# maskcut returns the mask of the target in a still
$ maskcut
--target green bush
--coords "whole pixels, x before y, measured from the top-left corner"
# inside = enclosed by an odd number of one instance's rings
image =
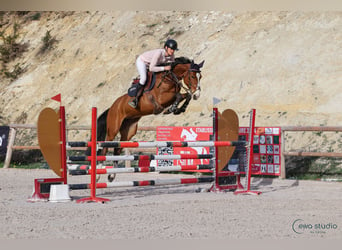
[[[48,31],[44,34],[46,35],[41,39],[43,43],[38,53],[38,54],[42,54],[53,48],[53,45],[58,41],[51,35],[50,31]]]
[[[24,72],[24,70],[19,63],[14,66],[14,69],[10,70],[8,68],[8,63],[15,60],[15,59],[20,57],[23,53],[27,51],[28,47],[28,43],[17,43],[16,41],[19,36],[19,25],[15,23],[13,26],[13,32],[10,34],[5,34],[5,30],[0,30],[0,39],[2,42],[0,46],[0,60],[2,63],[2,68],[0,72],[0,76],[14,80],[19,77],[18,76]]]

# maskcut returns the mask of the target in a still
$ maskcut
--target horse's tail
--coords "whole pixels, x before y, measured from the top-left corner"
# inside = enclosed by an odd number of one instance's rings
[[[107,125],[107,117],[109,109],[109,108],[103,112],[97,119],[97,141],[104,141],[106,137]],[[91,149],[89,146],[86,151],[86,155],[91,155]]]
[[[109,109],[109,108],[106,110],[98,117],[97,122],[97,141],[104,141],[106,137],[107,127],[107,117]]]

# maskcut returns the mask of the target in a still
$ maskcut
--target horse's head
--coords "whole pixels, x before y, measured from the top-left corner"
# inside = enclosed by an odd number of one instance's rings
[[[194,100],[197,100],[200,96],[201,87],[200,86],[200,80],[202,76],[201,73],[201,69],[204,65],[204,61],[203,61],[199,64],[194,63],[194,61],[186,58],[180,57],[182,58],[176,58],[176,65],[180,67],[177,68],[181,68],[183,72],[180,72],[180,76],[182,79],[187,88],[187,92],[192,96]]]
[[[196,100],[200,97],[200,93],[201,89],[200,84],[200,80],[202,77],[201,72],[201,68],[202,68],[204,64],[204,60],[199,64],[194,63],[194,61],[191,62],[190,67],[187,73],[188,76],[185,76],[184,78],[184,82],[188,87],[191,91],[193,99]]]

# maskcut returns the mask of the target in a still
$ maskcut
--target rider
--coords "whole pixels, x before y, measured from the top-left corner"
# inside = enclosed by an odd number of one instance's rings
[[[154,72],[166,71],[171,70],[171,65],[161,66],[159,65],[164,65],[169,63],[174,62],[175,59],[174,54],[175,50],[178,50],[178,46],[176,41],[172,39],[168,39],[165,43],[163,48],[147,51],[142,54],[138,57],[136,61],[136,65],[138,72],[140,76],[139,84],[137,86],[136,96],[133,100],[129,102],[129,105],[136,109],[140,97],[142,94],[143,90],[147,77],[147,70]]]

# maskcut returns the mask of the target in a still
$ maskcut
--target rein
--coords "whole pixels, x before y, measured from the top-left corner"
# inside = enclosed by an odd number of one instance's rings
[[[176,85],[176,87],[182,88],[180,87],[182,87],[182,83],[181,82],[175,74],[171,71],[168,71],[164,73],[157,87],[158,89],[160,86],[167,77],[171,74],[171,78],[168,78],[168,80],[169,80]],[[182,76],[181,80],[183,78]]]
[[[165,72],[162,77],[157,87],[158,89],[166,77],[170,75],[171,73],[171,78],[168,79],[175,84],[177,88],[183,89],[188,93],[190,94],[191,92],[191,83],[190,74],[188,74],[189,86],[184,86],[184,85],[181,80],[184,78],[186,73],[193,72],[201,72],[197,70],[193,70],[189,69],[180,76],[180,80],[174,72],[170,71]]]

